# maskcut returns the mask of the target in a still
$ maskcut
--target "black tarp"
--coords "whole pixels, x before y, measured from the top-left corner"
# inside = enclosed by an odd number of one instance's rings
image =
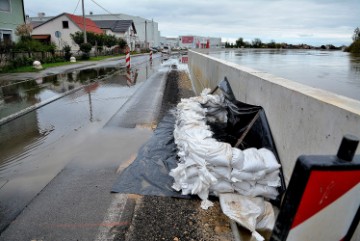
[[[175,122],[175,116],[169,111],[160,122],[149,141],[139,150],[138,155],[134,162],[120,174],[112,188],[112,192],[127,193],[146,195],[184,197],[181,193],[177,192],[171,188],[174,181],[172,177],[168,175],[171,169],[177,167],[177,152],[173,134]],[[211,124],[210,126],[217,140],[226,142],[241,149],[245,149],[251,147],[260,148],[264,147],[272,151],[275,155],[279,162],[280,161],[267,119],[264,109],[260,106],[251,105],[236,100],[226,78],[220,83],[217,88],[224,93],[227,106],[228,116],[228,120],[227,124]],[[281,170],[281,179],[282,185],[279,189],[280,194],[284,192],[285,186],[283,175]],[[281,194],[274,204],[279,205]]]

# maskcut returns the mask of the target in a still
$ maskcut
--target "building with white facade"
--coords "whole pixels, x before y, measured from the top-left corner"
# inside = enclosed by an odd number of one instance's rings
[[[156,47],[160,46],[160,32],[158,29],[158,23],[152,20],[146,19],[141,17],[124,14],[91,14],[85,16],[95,21],[104,20],[132,20],[134,23],[136,29],[138,42],[137,44],[139,48],[145,48]]]
[[[189,35],[185,36],[179,36],[179,47],[186,48],[208,48],[206,47],[213,48],[221,48],[221,38],[211,37],[196,36],[192,35]]]
[[[78,50],[79,46],[72,40],[70,34],[74,34],[74,33],[79,31],[83,31],[84,26],[82,17],[67,13],[63,13],[55,17],[49,19],[39,24],[33,29],[32,34],[32,38],[40,40],[44,42],[51,42],[55,43],[58,49],[62,49],[65,45],[69,45],[72,50]],[[86,18],[85,23],[87,33],[88,32],[92,32],[98,34],[103,34],[104,32],[90,19]]]
[[[15,42],[19,39],[18,38],[15,33],[16,27],[25,23],[24,7],[24,3],[23,0],[0,0],[0,41],[3,42],[8,43]]]
[[[160,32],[158,29],[158,23],[152,20],[146,19],[141,17],[124,14],[118,13],[120,14],[90,14],[85,16],[93,21],[110,20],[133,20],[137,34],[137,47],[142,48],[156,47],[160,46]],[[43,13],[36,17],[30,17],[30,22],[38,24],[39,22],[43,22],[51,18],[46,16]]]
[[[135,26],[132,20],[97,20],[93,22],[100,28],[108,35],[114,35],[115,37],[125,39],[131,51],[135,50],[135,46],[138,39],[136,34],[137,34]]]

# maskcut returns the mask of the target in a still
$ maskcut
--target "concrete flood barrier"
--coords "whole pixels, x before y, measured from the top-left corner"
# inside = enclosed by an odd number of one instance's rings
[[[205,88],[213,89],[226,75],[228,79],[236,97],[240,101],[255,105],[262,106],[265,110],[279,154],[282,164],[286,183],[288,184],[298,156],[305,154],[310,155],[335,155],[344,134],[351,134],[360,137],[360,101],[355,100],[328,92],[323,90],[317,89],[267,73],[215,58],[210,56],[203,50],[196,51],[190,50],[188,64],[194,91],[198,94]],[[359,147],[356,154],[360,154]]]

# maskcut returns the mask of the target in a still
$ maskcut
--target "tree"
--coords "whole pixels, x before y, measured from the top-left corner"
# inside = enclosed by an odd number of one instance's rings
[[[71,39],[79,46],[84,42],[84,37],[83,32],[79,31],[75,32],[74,34],[70,34]]]
[[[118,40],[115,35],[105,35],[104,41],[104,45],[109,48],[117,44],[118,42]]]
[[[79,46],[83,43],[84,43],[84,35],[82,31],[78,31],[73,34],[70,34],[70,36],[75,43]],[[95,45],[97,44],[98,37],[99,35],[92,32],[86,32],[87,36],[87,42],[94,46]]]
[[[273,40],[271,40],[268,44],[267,42],[267,47],[270,48],[276,48],[276,42]]]
[[[70,60],[71,56],[71,47],[69,45],[65,45],[63,48],[63,50],[65,53],[64,58],[68,61]]]
[[[246,45],[244,41],[243,42],[243,38],[238,38],[240,39],[236,40],[236,47],[240,48],[245,46]]]
[[[92,45],[89,43],[81,43],[80,45],[80,49],[83,53],[82,58],[84,60],[88,60],[90,58],[90,54],[89,54],[92,48]]]
[[[121,38],[118,39],[118,44],[120,49],[123,49],[128,45],[125,39]]]
[[[353,41],[353,42],[348,48],[347,47],[345,51],[347,51],[353,53],[359,54],[360,52],[360,30],[358,26],[354,31],[354,33],[352,37]]]
[[[20,37],[21,40],[29,39],[31,38],[31,34],[33,29],[31,24],[21,24],[16,27],[15,34]]]
[[[255,48],[261,48],[262,46],[262,42],[259,38],[255,38],[252,42],[252,47]]]

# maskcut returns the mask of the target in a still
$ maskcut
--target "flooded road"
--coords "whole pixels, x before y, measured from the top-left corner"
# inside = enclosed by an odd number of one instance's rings
[[[132,70],[128,72],[118,66],[118,62],[111,62],[97,68],[88,68],[54,76],[46,77],[41,80],[18,83],[10,87],[11,91],[5,88],[2,93],[5,100],[1,108],[2,117],[37,103],[46,102],[47,99],[57,97],[69,90],[86,85],[79,90],[65,96],[0,126],[0,214],[2,218],[0,222],[1,231],[10,221],[20,213],[24,206],[54,178],[63,168],[69,162],[77,155],[77,146],[85,141],[87,136],[91,135],[103,127],[109,120],[128,100],[133,94],[137,92],[150,76],[157,72],[162,65],[163,59],[159,57],[153,59],[152,63],[147,62],[148,58],[140,57],[134,59],[132,63]],[[14,93],[13,98],[9,93]],[[100,77],[105,79],[99,80]]]

